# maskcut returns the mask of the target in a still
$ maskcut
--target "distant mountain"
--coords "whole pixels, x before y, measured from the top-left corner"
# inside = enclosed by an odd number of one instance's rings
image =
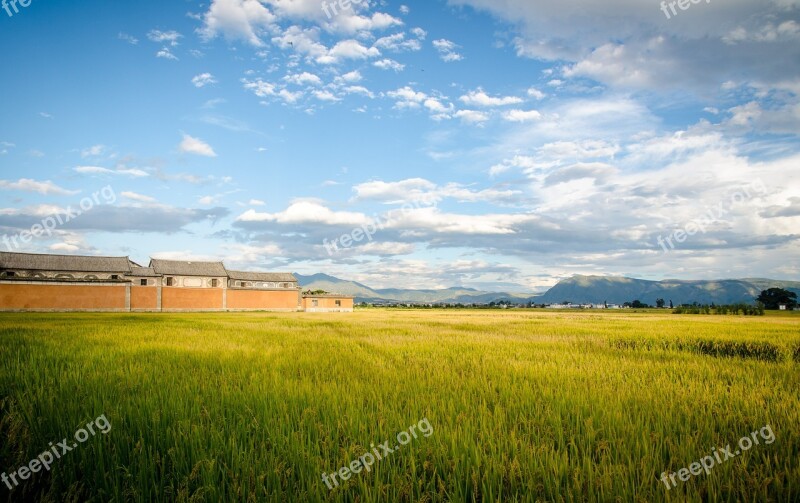
[[[588,276],[576,276],[563,280],[542,295],[527,296],[523,294],[502,292],[489,292],[460,287],[437,290],[373,289],[363,284],[323,274],[307,276],[295,274],[303,290],[321,290],[354,296],[357,302],[382,303],[443,303],[484,304],[506,300],[516,303],[560,304],[564,302],[601,304],[605,302],[612,304],[621,304],[637,300],[653,306],[658,298],[663,298],[668,304],[671,299],[675,305],[686,303],[717,304],[752,303],[762,290],[775,287],[795,291],[800,297],[800,282],[753,278],[734,280],[701,280],[697,281],[675,280],[653,281],[622,277]]]
[[[536,302],[550,304],[568,301],[574,303],[601,303],[605,302],[619,304],[635,300],[654,305],[657,298],[663,298],[668,304],[671,299],[675,305],[686,303],[717,304],[752,303],[762,290],[773,287],[784,288],[800,294],[800,282],[783,281],[767,279],[755,279],[696,281],[674,280],[652,281],[621,277],[575,276],[560,282],[542,296],[537,298]]]
[[[381,303],[385,302],[426,303],[475,303],[482,304],[503,299],[507,299],[516,302],[527,302],[530,297],[523,294],[517,294],[479,291],[471,288],[453,288],[437,290],[381,289],[373,289],[360,283],[345,280],[324,274],[307,275],[295,274],[301,287],[305,290],[321,290],[355,296],[357,302]]]

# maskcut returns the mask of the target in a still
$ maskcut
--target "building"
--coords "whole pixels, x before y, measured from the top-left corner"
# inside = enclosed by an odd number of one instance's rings
[[[353,312],[354,308],[354,297],[350,296],[345,296],[330,294],[302,294],[302,307],[304,312]]]
[[[286,273],[245,272],[228,270],[222,262],[179,261],[152,259],[148,267],[143,267],[126,257],[94,257],[0,252],[0,311],[36,311],[161,312],[224,311],[279,311],[292,312],[303,311],[308,304],[310,312],[353,312],[353,298],[348,296],[324,295],[307,302],[294,275]]]

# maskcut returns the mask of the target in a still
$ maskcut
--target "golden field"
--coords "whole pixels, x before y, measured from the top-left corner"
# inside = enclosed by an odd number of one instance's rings
[[[800,501],[800,318],[794,313],[771,313],[764,317],[673,315],[667,311],[630,312],[515,310],[375,310],[345,315],[293,314],[1,314],[0,324],[0,470],[10,473],[103,413],[112,426],[108,434],[94,436],[12,490],[0,483],[0,498],[9,501],[329,501],[388,502],[469,501]],[[676,471],[768,424],[775,435],[774,443],[759,445],[667,491],[660,473]],[[434,433],[419,437],[332,490],[321,480],[364,454],[426,417]]]

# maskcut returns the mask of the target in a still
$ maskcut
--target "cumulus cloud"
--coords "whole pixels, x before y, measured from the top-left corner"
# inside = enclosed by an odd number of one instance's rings
[[[204,25],[198,32],[204,39],[209,40],[221,35],[231,40],[242,40],[259,48],[265,44],[260,37],[276,20],[275,15],[258,0],[213,0],[208,10],[204,16]]]

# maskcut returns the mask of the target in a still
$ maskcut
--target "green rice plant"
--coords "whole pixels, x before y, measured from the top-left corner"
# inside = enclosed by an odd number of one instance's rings
[[[776,357],[800,352],[799,318],[792,315],[676,317],[662,312],[547,312],[540,310],[374,310],[345,315],[292,313],[146,314],[0,314],[0,470],[9,474],[92,419],[105,413],[112,430],[88,441],[9,491],[0,481],[0,501],[270,501],[399,502],[492,501],[800,501],[800,395],[800,376],[794,364]],[[770,423],[777,438],[667,492],[658,478],[663,471],[674,471]],[[331,490],[321,479],[424,418],[428,418],[434,434],[415,440]]]

